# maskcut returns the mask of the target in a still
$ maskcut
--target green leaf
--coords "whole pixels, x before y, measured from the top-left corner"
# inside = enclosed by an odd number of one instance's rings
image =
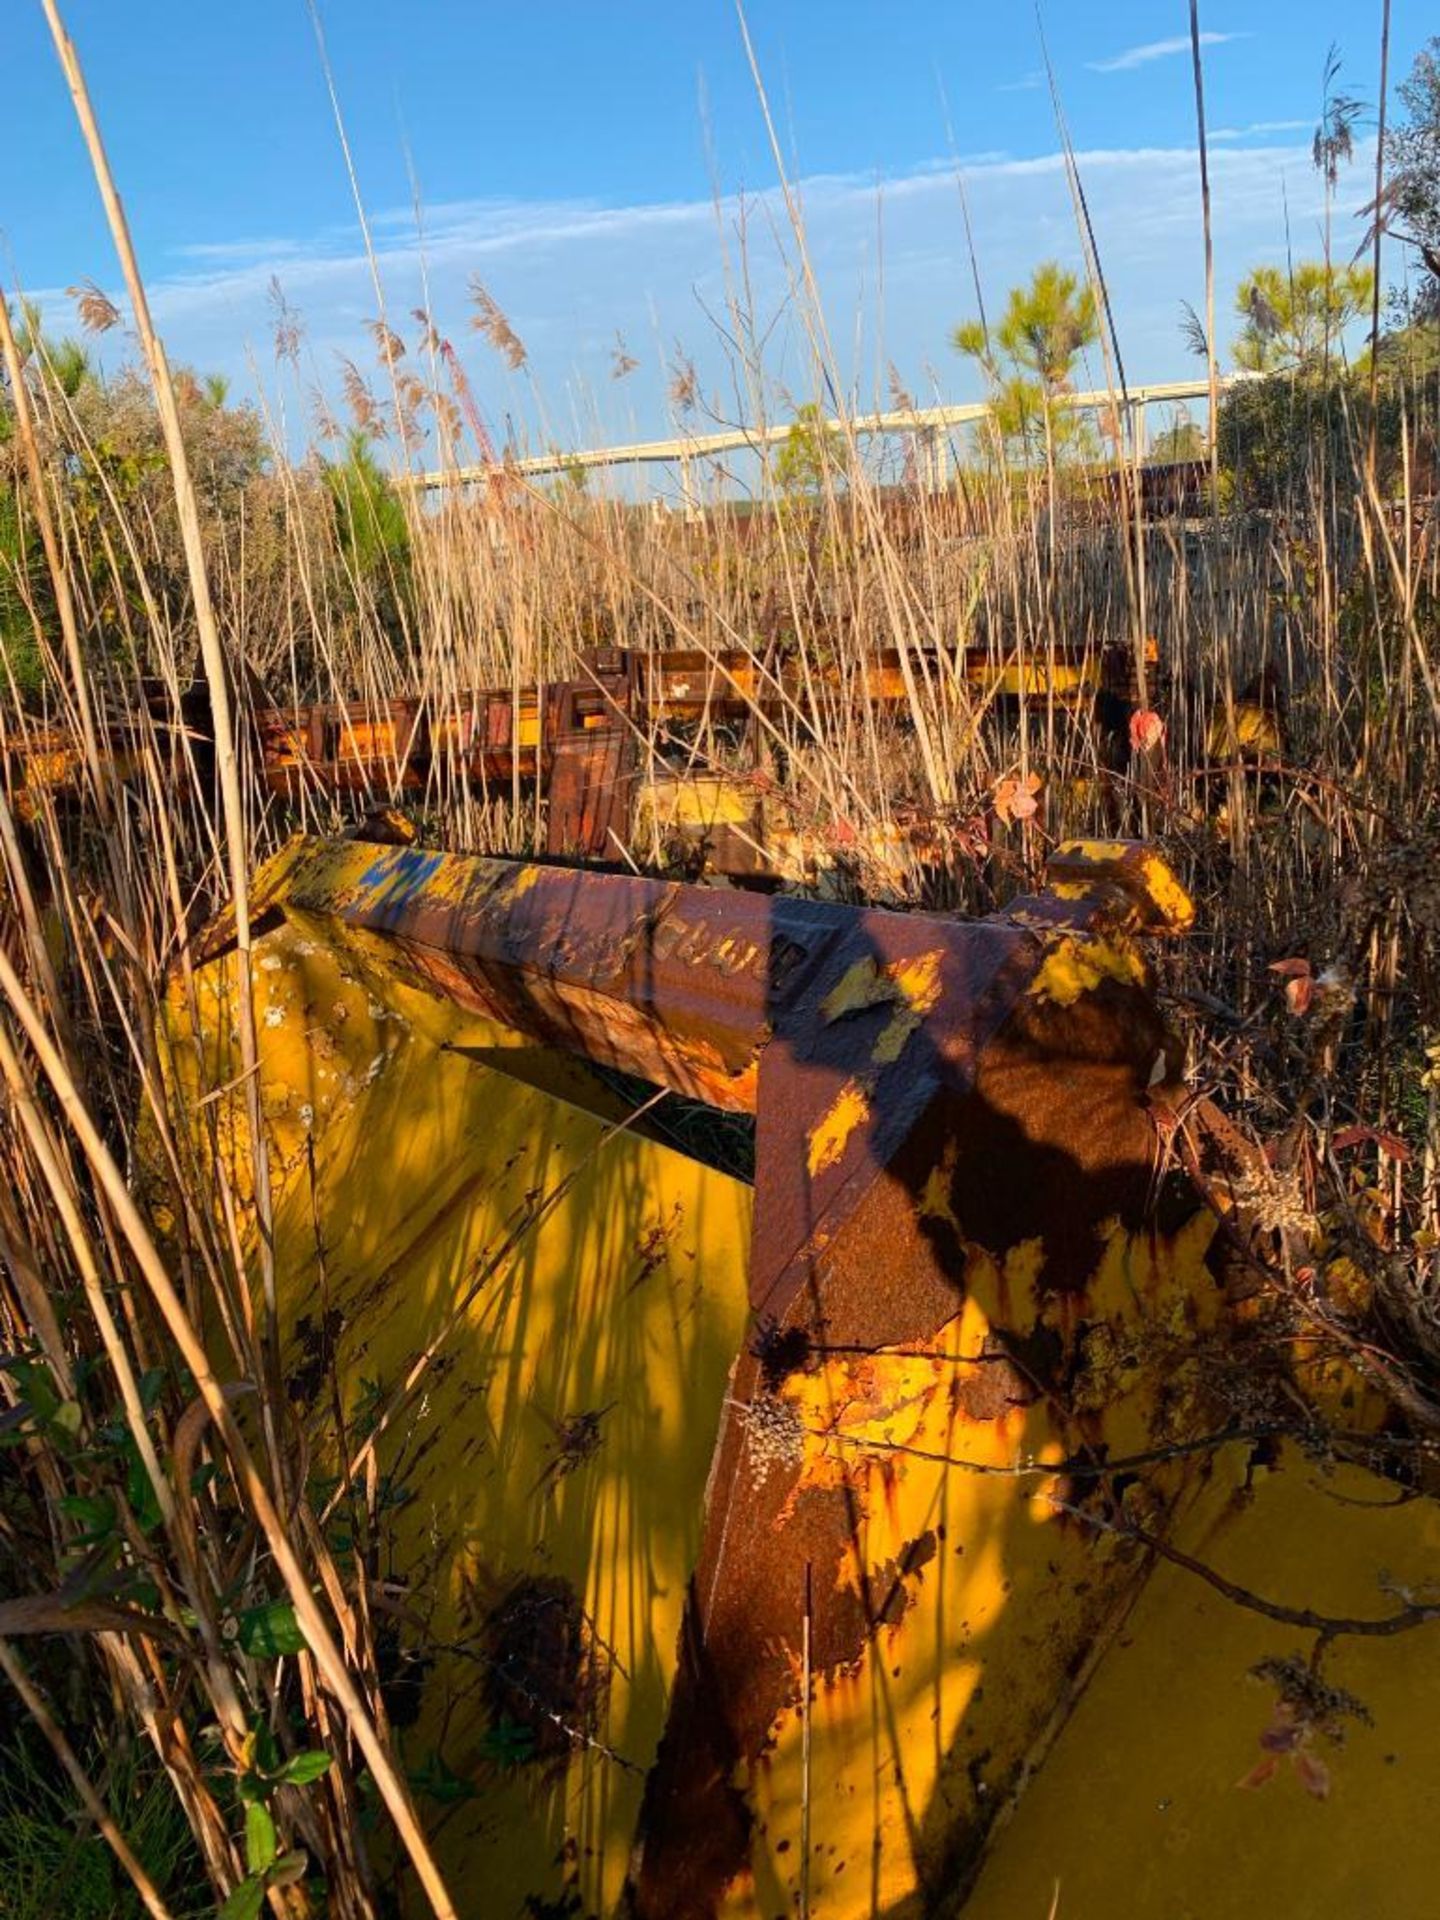
[[[107,1494],[92,1496],[75,1494],[62,1497],[58,1503],[61,1511],[80,1524],[82,1531],[71,1544],[76,1545],[96,1543],[109,1535],[116,1524],[116,1507],[113,1498]]]
[[[127,1448],[130,1455],[127,1471],[127,1496],[142,1532],[148,1534],[159,1526],[163,1517],[154,1485],[132,1439]]]
[[[82,1410],[78,1401],[67,1401],[57,1406],[50,1423],[62,1433],[72,1439],[78,1437],[82,1420]]]
[[[244,1611],[238,1617],[238,1637],[240,1646],[245,1653],[256,1657],[272,1657],[300,1652],[306,1650],[307,1642],[298,1624],[293,1606],[287,1602],[274,1602]]]
[[[304,1878],[308,1865],[308,1856],[304,1850],[296,1849],[279,1856],[267,1874],[267,1884],[271,1887],[283,1887],[295,1884]]]
[[[217,1920],[258,1920],[265,1898],[265,1884],[263,1878],[249,1877],[237,1886],[218,1909]]]
[[[262,1774],[273,1777],[280,1767],[280,1751],[268,1721],[263,1714],[257,1714],[252,1721],[254,1740],[253,1750],[255,1763]]]
[[[246,1806],[245,1838],[247,1867],[252,1875],[264,1875],[277,1858],[277,1837],[274,1821],[267,1808],[262,1803],[253,1801]]]
[[[293,1785],[303,1785],[311,1783],[325,1774],[333,1761],[328,1753],[317,1750],[309,1750],[296,1755],[285,1763],[278,1776],[280,1782]]]

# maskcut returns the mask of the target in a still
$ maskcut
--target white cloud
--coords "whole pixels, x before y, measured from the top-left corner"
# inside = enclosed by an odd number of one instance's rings
[[[776,192],[611,207],[580,201],[457,201],[426,208],[420,237],[410,212],[381,210],[371,223],[390,324],[414,341],[410,309],[425,303],[454,343],[494,432],[536,445],[616,443],[669,432],[668,369],[679,343],[726,421],[750,418],[753,400],[724,335],[738,327],[726,304],[744,261],[768,387],[806,399],[814,390],[805,330],[796,313],[795,242]],[[887,363],[919,397],[977,398],[974,374],[947,346],[952,327],[975,308],[953,160],[937,160],[878,186],[870,173],[813,177],[799,183],[808,241],[841,371],[857,405],[884,404]],[[285,398],[296,448],[307,432],[299,395],[273,358],[270,282],[276,276],[304,324],[303,384],[337,394],[340,353],[354,358],[386,390],[365,323],[376,311],[370,267],[357,231],[329,230],[272,243],[202,239],[151,280],[151,303],[173,359],[231,376],[237,394],[259,381]],[[1088,149],[1077,157],[1119,328],[1128,379],[1170,379],[1190,370],[1177,325],[1181,300],[1204,304],[1198,161],[1192,147]],[[1286,256],[1286,191],[1295,252],[1318,250],[1324,196],[1303,141],[1217,146],[1211,167],[1221,310],[1236,282],[1253,264]],[[962,162],[980,272],[991,309],[1047,255],[1076,265],[1080,254],[1061,154],[976,156]],[[509,374],[469,325],[471,276],[488,286],[531,352],[527,374]],[[640,364],[628,380],[610,380],[616,329]],[[45,301],[59,319],[70,305],[55,291]]]
[[[1090,70],[1102,73],[1130,71],[1158,60],[1190,52],[1192,44],[1189,36],[1177,36],[1130,47],[1111,57],[1086,63]],[[1201,46],[1214,46],[1250,37],[1249,33],[1202,31],[1199,36]]]
[[[199,261],[236,262],[263,258],[273,260],[295,255],[302,249],[295,239],[270,237],[259,239],[239,239],[227,241],[185,244],[172,248],[172,256],[178,259]]]
[[[1294,119],[1256,122],[1244,127],[1220,127],[1209,130],[1208,137],[1211,141],[1233,141],[1268,135],[1309,130],[1314,124],[1311,120]]]
[[[1000,84],[995,88],[995,92],[1008,93],[1041,89],[1044,83],[1044,74],[1039,71],[1030,71],[1014,81]]]

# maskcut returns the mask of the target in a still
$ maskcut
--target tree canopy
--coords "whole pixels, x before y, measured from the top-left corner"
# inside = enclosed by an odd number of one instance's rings
[[[780,448],[775,463],[775,481],[782,495],[788,498],[813,498],[822,493],[828,484],[843,483],[848,465],[846,442],[842,434],[828,424],[822,408],[815,402],[801,404]]]
[[[1385,230],[1411,250],[1420,270],[1420,283],[1411,300],[1415,318],[1440,318],[1440,36],[1435,36],[1421,49],[1406,80],[1397,91],[1402,112],[1385,136],[1384,183],[1379,206],[1370,209]]]
[[[1369,309],[1374,289],[1374,271],[1367,265],[1305,261],[1288,268],[1272,265],[1258,266],[1242,279],[1236,293],[1236,310],[1244,323],[1233,347],[1236,364],[1246,371],[1266,373],[1304,370],[1316,366],[1337,350],[1346,326]]]
[[[1086,440],[1086,427],[1076,414],[1056,404],[1072,389],[1072,372],[1079,354],[1098,338],[1099,324],[1093,292],[1053,259],[1037,267],[1028,286],[1011,289],[999,322],[991,332],[979,320],[964,321],[951,336],[955,350],[979,362],[991,387],[997,426],[1007,445],[1016,445],[1028,456],[1043,452],[1047,461]]]

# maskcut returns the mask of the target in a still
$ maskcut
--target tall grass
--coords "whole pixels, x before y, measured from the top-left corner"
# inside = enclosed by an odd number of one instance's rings
[[[1260,1136],[1315,1226],[1318,1297],[1338,1261],[1360,1278],[1343,1304],[1435,1405],[1424,1362],[1440,1343],[1436,1162],[1440,1144],[1440,706],[1437,702],[1436,372],[1386,373],[1384,457],[1359,383],[1279,383],[1264,431],[1215,450],[1227,473],[1205,515],[1144,519],[1132,486],[1006,467],[992,441],[965,448],[945,490],[881,483],[848,441],[800,499],[762,470],[752,511],[655,512],[594,490],[531,487],[500,463],[485,489],[425,500],[384,480],[385,464],[481,457],[440,317],[418,313],[404,332],[377,315],[374,376],[350,370],[346,425],[380,453],[318,466],[286,457],[280,420],[311,403],[296,324],[284,315],[269,465],[231,485],[221,458],[237,418],[171,372],[143,321],[150,383],[126,399],[156,455],[124,461],[97,439],[96,383],[72,384],[55,350],[0,329],[7,373],[0,479],[16,536],[0,591],[6,622],[0,704],[0,1163],[0,1659],[150,1912],[174,1912],[73,1730],[91,1719],[143,1742],[174,1790],[199,1870],[235,1913],[277,1909],[375,1914],[398,1853],[374,1847],[367,1795],[377,1783],[436,1912],[449,1910],[388,1735],[383,1672],[363,1561],[336,1551],[309,1500],[303,1453],[268,1344],[263,1227],[172,1122],[156,1031],[162,982],[192,980],[194,933],[294,823],[331,830],[370,801],[405,805],[427,839],[468,850],[540,843],[543,794],[477,793],[443,751],[419,797],[384,772],[352,803],[316,790],[292,810],[264,800],[253,762],[254,703],[422,698],[439,738],[479,687],[523,687],[573,675],[594,643],[748,654],[780,696],[735,723],[646,729],[646,765],[755,778],[830,857],[827,883],[907,903],[988,913],[1034,883],[1059,836],[1145,834],[1159,843],[1198,902],[1197,933],[1156,956],[1160,990],[1190,1043],[1192,1075]],[[1052,695],[1009,704],[965,677],[967,647],[1044,679],[1060,648],[1130,647],[1137,632],[1156,641],[1147,702],[1165,728],[1132,746],[1127,712],[1077,715]],[[217,783],[183,696],[203,667],[216,714],[233,704],[235,759]],[[780,410],[740,296],[731,328],[757,418]],[[865,700],[865,662],[898,647],[909,696],[898,715]],[[480,331],[508,359],[524,348],[483,289]],[[1241,740],[1241,717],[1259,703],[1277,730],[1263,754]],[[1033,773],[1039,808],[1025,818],[1003,796]],[[34,778],[40,753],[71,759],[69,784]],[[1263,491],[1246,464],[1283,441]],[[804,255],[797,277],[827,355]]]

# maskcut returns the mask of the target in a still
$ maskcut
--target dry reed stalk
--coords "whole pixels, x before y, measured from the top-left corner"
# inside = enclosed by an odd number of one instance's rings
[[[259,1255],[266,1316],[264,1348],[274,1389],[279,1392],[281,1378],[268,1155],[261,1102],[253,994],[252,947],[249,906],[249,850],[228,687],[228,668],[210,589],[197,502],[168,363],[152,321],[146,291],[81,64],[54,0],[41,2],[70,92],[122,269],[166,445],[200,645],[209,690],[239,961],[239,1024],[253,1162]],[[278,1435],[269,1434],[273,1463],[278,1473],[282,1457]],[[270,1426],[270,1396],[265,1397],[267,1430]]]
[[[196,1332],[123,1177],[5,953],[0,948],[0,988],[25,1033],[135,1263],[215,1425],[287,1589],[310,1650],[328,1687],[345,1713],[347,1726],[364,1756],[437,1919],[456,1920],[456,1912],[419,1823],[404,1780],[380,1739],[343,1659],[333,1641],[283,1521]]]
[[[110,799],[108,759],[101,756],[70,583],[52,517],[47,479],[38,449],[31,406],[4,290],[0,287],[0,350],[14,412],[16,429],[30,481],[31,500],[53,586],[69,672],[69,691],[78,711],[87,769],[98,783],[94,792],[103,817],[109,812]]]

